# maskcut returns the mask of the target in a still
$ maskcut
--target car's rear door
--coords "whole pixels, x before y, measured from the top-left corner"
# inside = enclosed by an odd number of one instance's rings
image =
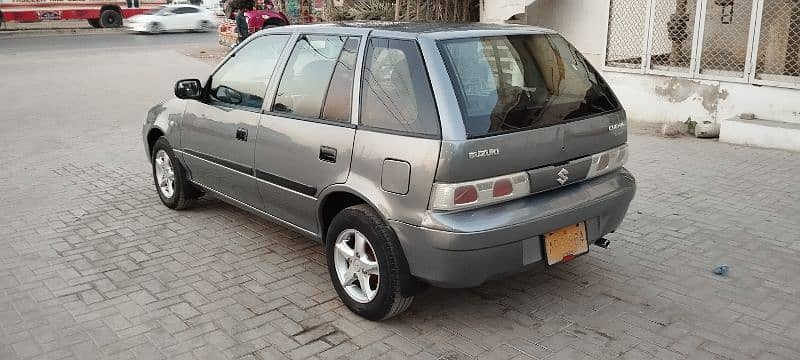
[[[174,20],[173,25],[175,30],[195,29],[199,27],[199,17],[200,13],[199,9],[192,7],[187,6],[183,6],[175,9],[173,12],[176,15],[173,15]]]
[[[311,232],[317,233],[316,213],[315,209],[317,196],[321,190],[333,184],[346,182],[349,172],[355,132],[355,126],[351,119],[354,80],[361,40],[360,36],[319,34],[299,34],[277,85],[274,101],[262,117],[258,132],[258,141],[255,158],[255,172],[260,193],[263,199],[262,210]]]
[[[188,101],[181,127],[181,141],[185,160],[189,168],[192,180],[206,187],[254,207],[261,204],[254,178],[253,166],[257,127],[260,119],[263,101],[272,73],[291,35],[273,34],[255,38],[230,57],[209,79],[205,89],[209,96],[203,101]]]

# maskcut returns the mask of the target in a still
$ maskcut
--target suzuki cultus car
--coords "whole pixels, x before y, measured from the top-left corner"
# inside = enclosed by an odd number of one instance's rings
[[[635,178],[623,167],[628,157],[626,114],[608,84],[578,51],[554,31],[532,27],[491,25],[358,24],[290,26],[259,31],[229,54],[204,82],[194,79],[177,81],[174,98],[152,108],[142,129],[146,153],[151,162],[156,190],[165,206],[182,210],[205,193],[290,227],[324,244],[332,284],[345,305],[364,318],[376,320],[394,316],[408,308],[420,283],[443,287],[471,287],[543,263],[551,267],[589,252],[589,244],[608,245],[604,236],[618,228],[635,193]]]

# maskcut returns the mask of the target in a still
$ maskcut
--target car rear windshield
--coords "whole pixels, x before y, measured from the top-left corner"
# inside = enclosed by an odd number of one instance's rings
[[[552,126],[616,110],[620,106],[606,83],[578,51],[559,35],[514,35],[459,39],[440,41],[439,45],[460,104],[465,127],[469,138],[481,137],[523,130]]]

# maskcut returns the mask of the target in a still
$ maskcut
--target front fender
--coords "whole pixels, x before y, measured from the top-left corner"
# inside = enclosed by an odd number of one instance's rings
[[[151,146],[159,136],[164,136],[174,149],[181,149],[180,133],[180,129],[186,107],[186,100],[176,99],[171,99],[154,106],[148,111],[146,120],[143,126],[143,141],[146,154],[149,162],[151,157]]]

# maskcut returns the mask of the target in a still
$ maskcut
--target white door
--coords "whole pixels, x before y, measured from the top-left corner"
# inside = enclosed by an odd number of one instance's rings
[[[172,17],[173,22],[175,30],[187,30],[194,29],[199,27],[200,17],[201,12],[197,8],[185,6],[186,7],[179,7],[173,10],[174,15]]]

